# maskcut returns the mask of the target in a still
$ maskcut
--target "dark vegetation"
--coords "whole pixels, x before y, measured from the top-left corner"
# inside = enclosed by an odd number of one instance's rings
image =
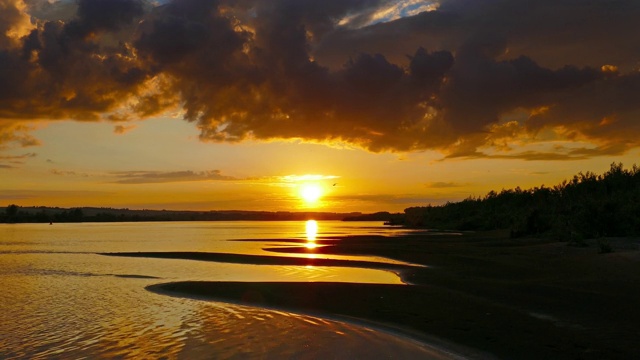
[[[483,197],[471,197],[459,202],[450,202],[440,206],[413,207],[405,210],[405,225],[435,229],[486,230],[509,229],[512,237],[531,236],[549,236],[578,245],[584,245],[587,238],[640,235],[640,169],[635,165],[629,170],[624,169],[622,163],[613,163],[606,173],[599,175],[590,172],[577,174],[570,180],[550,188],[543,186],[525,190],[519,188],[503,190],[499,193],[492,191]],[[603,240],[599,242],[600,252],[611,252],[610,246]]]
[[[52,222],[56,223],[77,222],[127,222],[150,221],[220,221],[253,220],[267,221],[274,220],[306,220],[310,219],[321,220],[341,220],[345,218],[361,215],[360,213],[301,212],[233,211],[183,211],[161,210],[139,210],[86,207],[69,209],[54,207],[23,207],[13,204],[8,206],[4,212],[0,212],[0,223],[47,223]]]

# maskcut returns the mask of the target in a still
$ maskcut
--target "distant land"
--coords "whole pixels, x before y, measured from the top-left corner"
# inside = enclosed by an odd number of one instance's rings
[[[193,211],[171,210],[138,210],[125,208],[91,207],[66,208],[37,206],[23,207],[13,204],[6,207],[4,211],[0,210],[0,223],[47,223],[52,222],[56,223],[75,222],[126,222],[159,221],[284,221],[319,220],[368,221],[388,221],[393,217],[403,216],[400,214],[392,214],[388,212],[382,212],[371,214],[364,214],[360,212],[341,213],[331,212],[299,212],[279,211],[275,212],[234,210],[226,211]]]
[[[324,212],[208,211],[140,210],[86,207],[68,209],[53,207],[20,207],[14,204],[8,206],[4,212],[0,211],[0,223],[47,222],[98,222],[167,221],[296,220],[382,221],[387,224],[400,225],[411,228],[469,231],[509,230],[512,238],[527,236],[548,237],[582,246],[585,239],[609,237],[640,236],[640,167],[634,164],[630,169],[625,169],[621,163],[612,163],[609,170],[600,176],[591,172],[579,173],[569,180],[551,187],[542,186],[524,190],[520,188],[489,192],[485,197],[470,197],[458,202],[450,202],[437,206],[410,207],[399,213],[380,212],[368,214],[357,212],[346,213]]]

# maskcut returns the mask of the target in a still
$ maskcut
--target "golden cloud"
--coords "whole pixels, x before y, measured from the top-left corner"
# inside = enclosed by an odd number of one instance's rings
[[[0,23],[0,146],[24,146],[38,144],[16,120],[28,123],[35,120],[124,121],[178,111],[197,126],[203,141],[236,142],[247,140],[299,139],[312,142],[346,144],[376,152],[437,150],[451,157],[487,155],[481,148],[493,146],[507,156],[529,156],[516,148],[544,130],[565,127],[567,136],[582,136],[598,146],[584,157],[609,153],[613,147],[623,152],[639,145],[640,74],[629,70],[640,55],[635,39],[620,35],[640,14],[640,7],[630,0],[610,5],[619,8],[608,27],[584,9],[565,5],[566,0],[536,2],[527,12],[511,11],[523,1],[517,0],[501,6],[480,6],[472,0],[442,1],[415,1],[400,3],[352,0],[336,2],[222,0],[218,2],[172,1],[157,6],[143,0],[80,0],[76,3],[9,0],[1,0]],[[568,24],[550,18],[539,28],[541,14],[558,13],[557,19],[572,19],[570,31],[549,37],[555,27]],[[530,117],[514,122],[508,118],[515,111],[529,112]],[[562,36],[581,33],[580,42]],[[616,39],[633,42],[624,46],[615,46]],[[129,129],[124,125],[115,125],[119,134]],[[605,60],[599,46],[611,51]],[[554,64],[557,58],[567,59],[567,64]],[[566,48],[574,49],[579,56],[566,52]]]

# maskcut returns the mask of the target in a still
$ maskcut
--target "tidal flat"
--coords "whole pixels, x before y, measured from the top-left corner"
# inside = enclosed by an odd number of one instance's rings
[[[640,357],[640,350],[637,346],[640,318],[640,274],[637,270],[640,263],[639,238],[616,238],[604,239],[611,247],[611,253],[599,254],[597,241],[587,241],[583,247],[569,246],[565,243],[542,238],[510,239],[506,232],[485,232],[435,235],[417,234],[391,237],[370,235],[318,239],[324,246],[311,250],[294,244],[289,248],[292,253],[309,252],[337,255],[364,255],[380,257],[423,266],[399,266],[395,269],[407,285],[322,282],[236,282],[184,281],[151,285],[149,289],[181,296],[202,298],[337,317],[370,323],[430,342],[452,347],[457,353],[471,357],[534,359],[546,358],[625,359]],[[309,259],[299,259],[301,266]]]

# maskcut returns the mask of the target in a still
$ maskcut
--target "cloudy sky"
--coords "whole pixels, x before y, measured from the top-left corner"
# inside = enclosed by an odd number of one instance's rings
[[[640,1],[631,0],[185,0],[0,0],[0,205],[97,206],[161,209],[211,209],[365,211],[402,211],[405,207],[440,203],[512,187],[552,186],[580,171],[605,172],[613,161],[630,166],[640,159]]]

